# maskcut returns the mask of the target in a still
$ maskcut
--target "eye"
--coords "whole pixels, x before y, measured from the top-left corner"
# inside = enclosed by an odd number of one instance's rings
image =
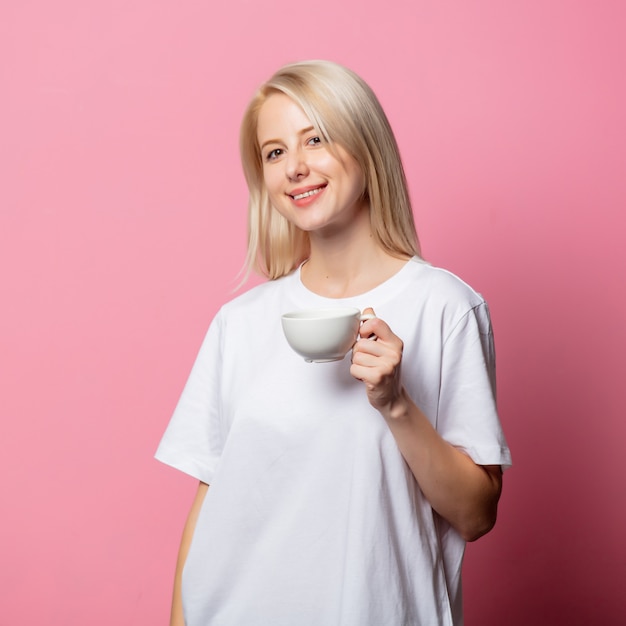
[[[282,149],[277,148],[270,151],[266,154],[266,161],[271,161],[276,159],[283,153]]]
[[[311,138],[306,142],[310,145],[320,145],[322,142],[321,138],[317,136]]]

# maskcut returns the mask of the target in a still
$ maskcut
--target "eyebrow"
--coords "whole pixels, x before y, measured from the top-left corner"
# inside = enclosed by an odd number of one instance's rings
[[[275,144],[279,144],[284,143],[279,139],[271,139],[264,141],[260,146],[261,151],[268,145]],[[315,130],[315,126],[309,126],[299,131],[297,135],[303,135]]]

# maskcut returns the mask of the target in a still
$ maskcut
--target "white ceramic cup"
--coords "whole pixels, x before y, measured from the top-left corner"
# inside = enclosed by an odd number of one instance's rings
[[[361,322],[377,317],[373,314],[361,314],[360,309],[348,307],[336,307],[302,310],[286,313],[281,316],[282,325],[285,336],[291,348],[308,362],[327,362],[341,360],[353,346],[356,341]]]

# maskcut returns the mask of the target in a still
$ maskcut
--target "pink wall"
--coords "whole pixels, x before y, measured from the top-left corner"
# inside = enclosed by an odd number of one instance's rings
[[[0,7],[0,403],[1,623],[84,625],[164,625],[178,538],[194,483],[151,459],[212,314],[230,294],[244,254],[245,192],[236,154],[239,117],[253,87],[283,62],[310,57],[332,58],[355,68],[376,88],[396,130],[406,162],[426,257],[459,273],[487,296],[491,304],[498,344],[500,407],[516,464],[506,477],[499,524],[490,536],[469,547],[466,565],[467,626],[614,624],[626,619],[622,593],[626,562],[624,327],[626,311],[623,240],[626,233],[624,10],[617,1],[393,0],[387,3],[319,0],[315,3],[168,0],[46,1],[23,0]]]

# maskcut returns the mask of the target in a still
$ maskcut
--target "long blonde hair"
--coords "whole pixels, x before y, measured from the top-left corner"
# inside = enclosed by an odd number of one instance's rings
[[[257,126],[259,111],[268,97],[277,92],[287,95],[302,108],[316,130],[332,149],[333,142],[340,145],[356,160],[364,174],[365,182],[364,196],[369,200],[372,232],[378,244],[391,255],[399,257],[421,255],[404,171],[396,141],[386,115],[371,88],[354,72],[338,64],[326,61],[305,61],[284,66],[259,88],[246,109],[240,130],[240,148],[243,170],[249,190],[248,245],[246,265],[248,272],[253,269],[271,279],[276,279],[289,273],[309,256],[309,234],[290,223],[272,207],[264,184],[262,158],[257,138]]]

